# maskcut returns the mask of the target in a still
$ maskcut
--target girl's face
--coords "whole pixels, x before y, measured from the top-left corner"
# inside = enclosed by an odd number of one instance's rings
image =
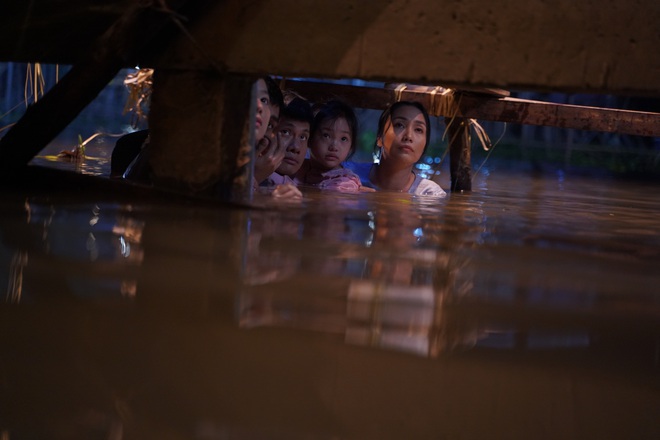
[[[332,120],[326,120],[321,123],[313,136],[311,143],[311,155],[314,162],[327,170],[337,168],[345,160],[349,153],[353,143],[349,123],[342,117]]]
[[[380,139],[383,146],[383,155],[382,160],[389,160],[401,162],[402,164],[409,165],[415,164],[422,156],[426,143],[426,133],[428,128],[426,124],[424,116],[420,110],[413,106],[405,105],[394,111],[386,125],[385,131]]]
[[[270,100],[266,83],[263,79],[259,79],[256,84],[256,104],[255,127],[255,138],[257,143],[264,137],[269,123],[271,110],[270,109]]]

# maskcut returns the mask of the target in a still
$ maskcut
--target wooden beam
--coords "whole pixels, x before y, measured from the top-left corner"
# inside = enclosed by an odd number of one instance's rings
[[[617,133],[633,135],[656,137],[660,137],[660,113],[645,112],[571,105],[493,96],[488,89],[484,89],[486,93],[478,93],[473,90],[466,92],[459,91],[454,97],[456,104],[456,117],[534,125]],[[403,100],[419,101],[436,117],[454,116],[439,105],[440,95],[433,87],[411,87],[398,92],[392,89],[355,86],[304,81],[286,81],[285,86],[314,101],[332,98],[340,98],[352,106],[360,108],[383,109],[398,99]]]
[[[530,125],[552,126],[562,128],[617,133],[632,135],[656,137],[660,135],[660,113],[645,112],[543,102],[511,98],[504,98],[498,99],[490,97],[465,94],[459,99],[460,116],[470,118]]]

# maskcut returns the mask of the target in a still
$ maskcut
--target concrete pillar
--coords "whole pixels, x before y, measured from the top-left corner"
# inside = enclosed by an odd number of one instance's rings
[[[245,200],[251,197],[253,142],[253,112],[254,100],[251,93],[255,78],[204,71],[157,70],[154,75],[154,86],[149,120],[152,152],[150,164],[153,172],[154,182],[157,186],[194,194],[216,196],[226,200]]]

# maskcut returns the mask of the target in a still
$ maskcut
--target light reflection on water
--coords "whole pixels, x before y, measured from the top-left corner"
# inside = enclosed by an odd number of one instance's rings
[[[618,437],[607,426],[623,426],[636,438],[654,438],[659,428],[648,412],[657,407],[660,300],[660,201],[654,186],[559,176],[541,178],[520,174],[480,173],[472,194],[453,194],[441,201],[416,200],[404,195],[367,194],[358,196],[309,193],[301,206],[275,206],[267,199],[256,199],[257,209],[232,209],[226,206],[165,201],[114,200],[100,195],[10,192],[1,201],[0,285],[8,286],[2,311],[4,364],[1,407],[10,408],[0,423],[13,440],[53,429],[57,416],[103,438],[118,430],[154,434],[182,432],[185,438],[431,438],[458,435],[478,439],[494,428],[517,439],[537,433],[531,420],[545,419],[548,438]],[[451,412],[452,403],[470,407],[480,427]],[[414,414],[414,423],[395,409],[403,402]],[[32,400],[43,402],[27,412],[15,404]],[[616,410],[584,407],[605,399]],[[550,408],[571,406],[569,413]],[[542,394],[550,407],[537,400]]]

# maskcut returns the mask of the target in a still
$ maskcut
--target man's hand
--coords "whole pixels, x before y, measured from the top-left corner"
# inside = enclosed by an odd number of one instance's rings
[[[254,168],[254,177],[257,183],[261,183],[277,169],[281,163],[285,155],[285,150],[278,145],[277,139],[274,137],[264,137],[257,146]]]
[[[272,193],[272,197],[276,199],[289,201],[300,200],[302,199],[302,194],[299,189],[295,186],[291,184],[284,184],[276,186]]]

